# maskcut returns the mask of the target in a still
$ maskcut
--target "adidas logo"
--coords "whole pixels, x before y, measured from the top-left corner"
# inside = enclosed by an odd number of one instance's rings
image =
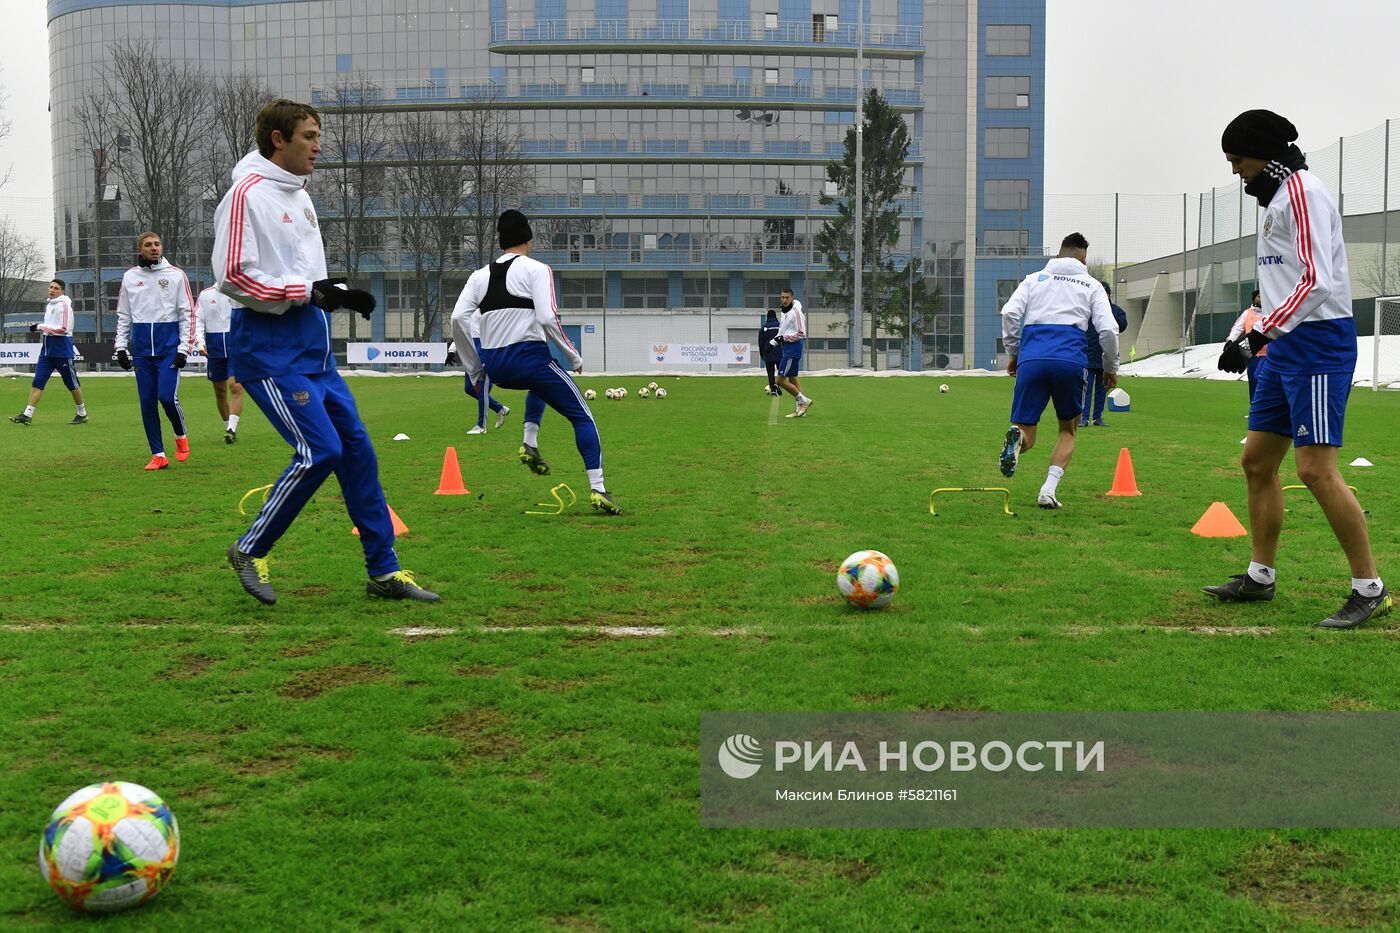
[[[1295,436],[1304,437],[1310,435],[1305,425],[1300,425]]]
[[[293,222],[288,213],[284,213],[282,217],[282,222],[287,224],[291,224]]]

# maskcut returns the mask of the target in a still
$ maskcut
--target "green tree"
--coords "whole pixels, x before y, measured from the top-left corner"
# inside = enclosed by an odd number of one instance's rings
[[[897,249],[903,215],[896,199],[911,188],[906,180],[910,136],[906,123],[875,88],[867,94],[864,117],[862,250],[863,254],[862,305],[872,323],[873,339],[883,333],[901,337],[922,333],[922,321],[931,318],[939,296],[931,281],[925,282],[921,259],[914,257],[911,279],[908,254]],[[827,301],[853,307],[855,294],[853,257],[855,198],[855,127],[847,132],[843,159],[827,163],[827,178],[837,186],[837,195],[821,195],[822,205],[836,205],[837,216],[826,222],[815,238],[817,246],[826,256],[830,267],[823,286]],[[878,367],[878,341],[872,339],[870,361],[872,368]]]

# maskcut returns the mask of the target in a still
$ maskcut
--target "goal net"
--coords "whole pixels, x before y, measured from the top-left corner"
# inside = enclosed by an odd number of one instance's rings
[[[1373,389],[1388,388],[1400,389],[1400,296],[1383,296],[1375,299],[1375,328],[1369,361],[1364,356],[1358,361],[1357,378],[1364,378],[1361,374],[1369,374]]]

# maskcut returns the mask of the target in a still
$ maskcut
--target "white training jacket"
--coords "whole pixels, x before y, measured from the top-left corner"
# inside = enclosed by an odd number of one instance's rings
[[[1119,364],[1118,326],[1102,284],[1089,275],[1085,265],[1073,257],[1056,257],[1040,271],[1026,275],[1002,310],[1003,345],[1006,353],[1020,362],[1047,359],[1078,363],[1082,368],[1088,365],[1086,332],[1097,333],[1103,353],[1104,374],[1116,374]]]
[[[215,238],[211,265],[220,290],[234,300],[234,305],[276,315],[309,302],[313,283],[327,278],[325,254],[314,208],[306,188],[309,177],[293,175],[254,151],[247,154],[232,171],[233,188],[218,206],[214,219]],[[274,241],[272,232],[281,232]]]
[[[228,332],[231,326],[232,300],[215,286],[209,286],[198,295],[196,323],[197,327],[196,342],[200,347],[206,345],[206,335],[211,334],[220,334]]]
[[[64,294],[57,297],[48,299],[46,303],[43,322],[38,325],[38,331],[46,335],[55,336],[71,336],[73,328],[73,313],[70,299]]]
[[[1356,358],[1356,336],[1352,312],[1352,296],[1340,213],[1324,184],[1308,170],[1291,173],[1275,193],[1260,222],[1256,251],[1258,287],[1265,317],[1253,327],[1273,339],[1267,348],[1271,366],[1276,370],[1307,373],[1352,373]]]
[[[779,328],[779,339],[785,342],[795,342],[805,339],[805,315],[800,301],[794,298],[789,310],[781,313]]]
[[[480,377],[483,367],[472,337],[478,336],[483,350],[495,350],[533,341],[550,343],[577,369],[583,366],[582,357],[566,336],[558,319],[552,271],[548,265],[524,255],[504,253],[494,261],[498,263],[515,257],[506,275],[506,289],[510,294],[532,300],[535,308],[501,308],[482,316],[479,307],[486,294],[490,278],[489,266],[478,270],[470,276],[457,301],[452,317],[452,328],[459,356],[474,384]]]
[[[149,269],[138,265],[127,270],[123,277],[117,301],[117,327],[113,349],[129,349],[133,356],[158,355],[175,350],[189,354],[194,347],[195,323],[195,307],[191,288],[184,272],[163,257]],[[178,326],[178,344],[174,339],[174,326]]]

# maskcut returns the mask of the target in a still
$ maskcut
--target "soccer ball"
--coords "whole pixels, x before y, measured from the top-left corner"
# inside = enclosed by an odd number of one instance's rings
[[[627,390],[624,386],[616,390],[617,396],[619,398],[625,398],[627,394]]]
[[[644,399],[650,397],[651,391],[649,388],[644,386],[638,390],[638,397]]]
[[[945,394],[949,391],[949,386],[946,384],[941,384],[939,387],[939,392]]]
[[[596,399],[597,395],[596,391],[590,388],[584,391],[584,398],[589,401]]]
[[[860,608],[871,609],[883,607],[891,602],[899,586],[898,571],[890,558],[881,552],[872,550],[863,550],[850,555],[842,564],[837,575],[838,589],[847,602]]]
[[[658,387],[655,391],[655,397],[658,399],[664,399],[667,395],[667,390],[663,387]]]
[[[139,784],[118,781],[90,785],[70,795],[53,811],[40,843],[37,867],[56,894],[73,908],[91,912],[110,912],[136,906],[154,897],[172,875],[179,855],[179,831],[175,817],[157,794]]]
[[[605,391],[605,396],[608,400],[612,400],[616,398],[616,390],[612,388],[607,388]]]
[[[659,387],[655,381],[648,383],[647,387],[650,391],[655,392]]]

